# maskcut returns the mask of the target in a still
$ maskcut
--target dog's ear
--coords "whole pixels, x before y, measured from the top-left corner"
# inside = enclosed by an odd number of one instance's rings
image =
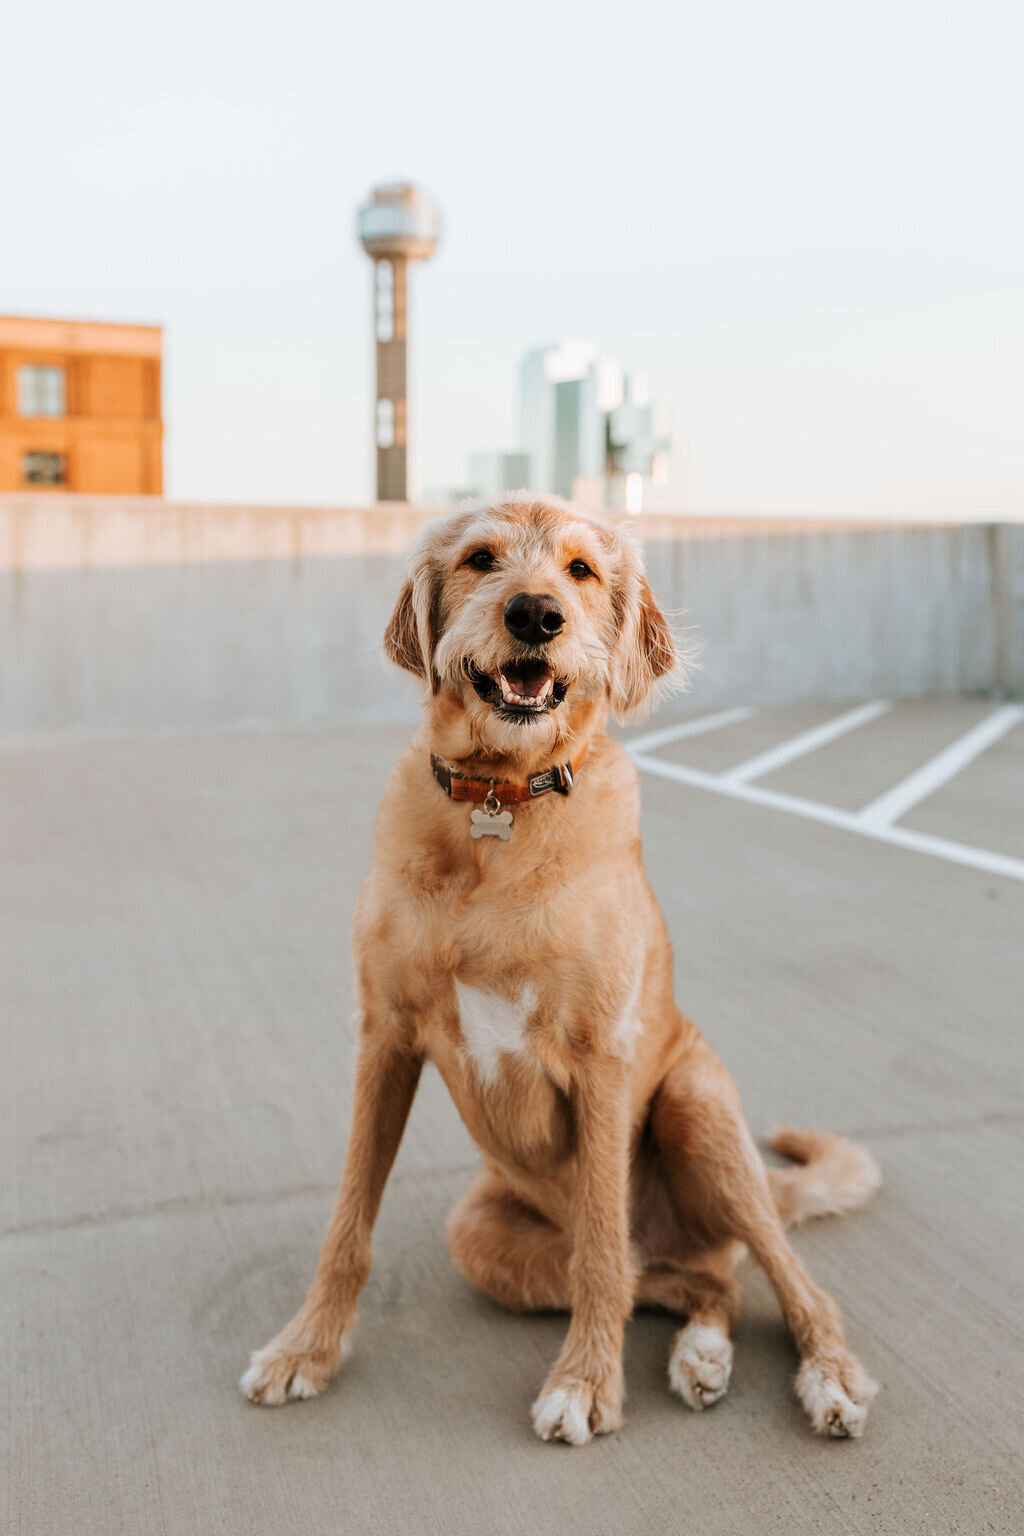
[[[414,602],[414,584],[411,577],[406,577],[384,635],[384,649],[387,656],[393,663],[421,677],[426,676],[423,654],[420,647]]]
[[[435,692],[437,686],[433,671],[433,658],[438,636],[438,580],[436,566],[428,548],[421,545],[413,554],[409,571],[384,635],[384,650],[388,658],[397,665],[430,682]]]
[[[622,558],[618,580],[613,591],[619,626],[618,637],[613,654],[609,693],[612,712],[620,722],[647,712],[659,697],[684,685],[682,661],[668,621],[656,602],[645,574],[640,554],[631,537],[625,536],[621,540]]]

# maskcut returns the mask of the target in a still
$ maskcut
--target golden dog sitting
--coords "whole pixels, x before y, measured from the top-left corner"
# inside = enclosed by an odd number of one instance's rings
[[[638,773],[606,731],[607,717],[632,718],[678,677],[677,651],[630,537],[557,501],[524,499],[459,513],[431,527],[419,544],[385,637],[387,654],[426,683],[426,718],[387,784],[377,823],[372,867],[358,903],[354,935],[362,1013],[351,1139],[337,1202],[307,1300],[277,1338],[255,1354],[241,1384],[251,1399],[268,1405],[318,1395],[341,1360],[370,1267],[373,1224],[426,1059],[436,1063],[485,1166],[451,1213],[446,1232],[461,1273],[513,1309],[572,1309],[565,1343],[531,1411],[536,1434],[580,1445],[621,1425],[623,1326],[637,1303],[664,1306],[686,1320],[670,1351],[669,1383],[691,1408],[702,1410],[726,1394],[739,1293],[732,1272],[746,1245],[778,1294],[801,1361],[794,1385],[816,1431],[834,1436],[860,1436],[875,1386],[847,1348],[838,1307],[814,1284],[786,1241],[785,1224],[862,1204],[880,1182],[871,1156],[842,1137],[786,1129],[772,1143],[802,1166],[768,1171],[751,1139],[732,1080],[714,1052],[674,1004],[670,939],[641,864]]]

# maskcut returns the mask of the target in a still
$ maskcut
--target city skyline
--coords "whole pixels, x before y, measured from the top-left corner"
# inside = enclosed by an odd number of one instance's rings
[[[515,365],[523,350],[549,336],[591,334],[626,365],[643,367],[692,451],[675,457],[663,504],[703,510],[1012,516],[1024,512],[1021,379],[1024,375],[1024,228],[1013,186],[1022,112],[1014,76],[1024,25],[1017,11],[993,0],[941,10],[908,0],[841,13],[796,5],[669,8],[643,0],[614,31],[589,7],[543,8],[529,0],[513,34],[478,14],[454,3],[344,20],[325,6],[301,0],[286,34],[258,19],[241,42],[229,9],[186,0],[158,50],[144,49],[137,13],[123,0],[102,0],[86,14],[64,2],[42,15],[21,7],[9,26],[11,55],[47,58],[47,112],[36,72],[14,73],[0,106],[10,143],[32,122],[31,153],[14,157],[8,173],[8,219],[29,208],[0,261],[0,311],[164,325],[168,495],[188,499],[338,504],[367,502],[372,489],[373,348],[369,269],[351,227],[368,187],[394,177],[418,181],[442,203],[447,233],[439,257],[419,274],[410,368],[415,484],[457,483],[472,448],[517,442]],[[338,86],[336,58],[355,62]]]
[[[637,514],[650,503],[651,493],[668,482],[672,448],[670,413],[662,403],[651,403],[645,374],[625,370],[618,361],[602,354],[595,342],[577,336],[526,350],[519,362],[519,410],[516,448],[474,450],[466,456],[467,478],[463,485],[426,491],[422,499],[426,505],[442,505],[468,498],[495,501],[507,491],[528,488],[554,494],[598,510],[623,510]]]

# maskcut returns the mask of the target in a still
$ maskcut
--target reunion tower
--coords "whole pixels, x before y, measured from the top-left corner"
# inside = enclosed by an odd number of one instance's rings
[[[440,231],[440,209],[420,188],[408,183],[392,183],[375,188],[368,203],[359,210],[357,226],[360,242],[374,264],[374,312],[376,347],[376,399],[375,424],[377,501],[407,501],[407,267],[410,260],[427,260],[435,251]]]

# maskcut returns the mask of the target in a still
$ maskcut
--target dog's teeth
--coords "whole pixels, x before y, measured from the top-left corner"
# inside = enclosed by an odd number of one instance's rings
[[[538,694],[528,694],[512,687],[505,676],[499,672],[498,679],[502,695],[503,702],[520,706],[541,707],[551,690],[553,684],[551,679],[546,680]]]

